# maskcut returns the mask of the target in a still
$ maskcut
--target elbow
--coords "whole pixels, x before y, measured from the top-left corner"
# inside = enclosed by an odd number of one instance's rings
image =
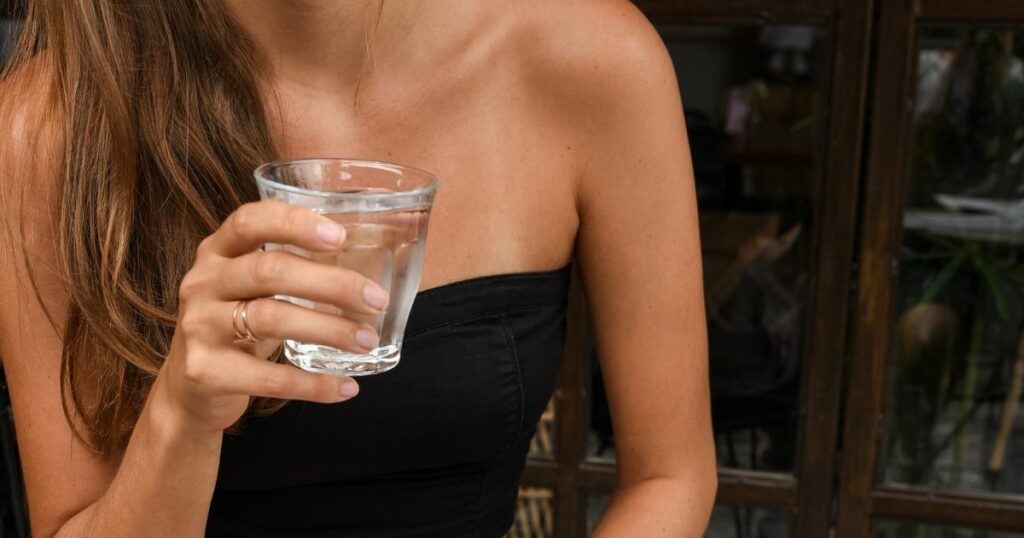
[[[715,460],[713,456],[709,458],[699,458],[699,460],[691,460],[681,469],[670,475],[669,488],[664,491],[674,499],[673,505],[688,507],[679,514],[685,516],[685,522],[681,523],[684,528],[691,530],[698,527],[703,530],[709,524],[716,502],[719,483],[719,479]]]
[[[717,497],[719,481],[718,480],[718,475],[716,466],[712,463],[710,471],[707,473],[706,484],[706,488],[703,497],[704,502],[706,519],[710,521],[711,514],[714,508]]]
[[[719,482],[717,470],[713,460],[708,464],[701,464],[699,469],[692,468],[686,477],[679,482],[681,497],[678,501],[688,508],[683,512],[685,520],[680,522],[680,529],[687,529],[680,535],[695,536],[699,529],[699,535],[703,535],[710,522],[716,501]]]
[[[705,486],[702,498],[706,509],[706,514],[709,520],[717,498],[719,483],[719,479],[716,452],[714,446],[714,442],[712,439],[708,444],[704,451],[705,456],[702,458],[703,462],[701,466],[701,478]]]
[[[692,504],[692,517],[702,520],[705,526],[709,522],[716,502],[719,484],[719,477],[715,458],[712,454],[710,457],[702,458],[700,463],[692,464],[687,472],[681,476],[681,482],[688,498],[688,502]]]

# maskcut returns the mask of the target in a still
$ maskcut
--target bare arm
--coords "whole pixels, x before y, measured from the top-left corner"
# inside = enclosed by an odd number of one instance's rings
[[[361,349],[353,343],[358,323],[267,299],[252,301],[249,312],[254,331],[269,339],[263,345],[247,347],[232,343],[231,310],[236,299],[287,293],[334,304],[361,314],[380,310],[363,302],[364,287],[370,284],[359,275],[294,257],[256,251],[266,241],[289,243],[316,250],[336,249],[344,230],[331,242],[320,234],[323,217],[276,203],[249,204],[232,215],[220,230],[205,241],[181,289],[177,329],[169,352],[125,450],[102,458],[75,437],[62,412],[59,379],[63,319],[68,307],[62,281],[55,270],[57,257],[54,213],[58,199],[58,172],[52,165],[60,151],[59,137],[50,118],[57,113],[45,103],[46,86],[40,77],[22,74],[0,85],[0,170],[0,184],[6,228],[1,228],[5,255],[0,260],[0,297],[6,298],[0,311],[0,353],[8,378],[34,536],[119,536],[180,537],[203,536],[218,469],[223,430],[238,419],[253,395],[331,403],[354,396],[352,380],[312,374],[264,360],[284,332],[346,349]],[[32,264],[39,293],[38,299],[26,274],[26,261]],[[58,326],[49,324],[46,309]]]
[[[586,293],[592,311],[597,344],[614,423],[620,478],[610,506],[593,536],[701,536],[707,526],[716,488],[716,469],[711,426],[701,259],[693,177],[680,100],[672,64],[658,36],[636,9],[623,2],[601,2],[609,14],[603,18],[620,33],[595,46],[588,66],[592,90],[582,91],[583,113],[579,120],[590,134],[584,145],[587,167],[579,188],[580,223],[578,252]]]

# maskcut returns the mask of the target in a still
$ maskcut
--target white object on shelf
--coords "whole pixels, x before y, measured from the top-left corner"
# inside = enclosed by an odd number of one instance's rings
[[[905,212],[904,225],[906,229],[924,231],[949,237],[1014,245],[1024,245],[1024,200],[1005,200],[969,197],[943,194],[939,194],[935,197],[938,204],[948,210],[928,210],[910,209]],[[961,213],[961,211],[971,211],[976,213]]]

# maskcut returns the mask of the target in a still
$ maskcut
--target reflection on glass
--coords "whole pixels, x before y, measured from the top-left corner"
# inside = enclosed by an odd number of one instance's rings
[[[920,48],[911,185],[905,217],[886,423],[883,475],[884,480],[951,489],[1024,493],[1024,414],[1018,408],[1024,376],[1024,194],[1024,33],[1001,30],[933,28],[923,33]]]
[[[688,25],[659,28],[675,63],[685,107],[698,193],[709,328],[712,395],[718,460],[723,466],[782,471],[792,470],[795,452],[802,351],[811,266],[812,200],[824,126],[821,107],[822,83],[828,79],[827,42],[815,28],[806,26],[729,27]],[[614,440],[599,369],[594,358],[589,454],[593,458],[614,459]]]
[[[989,530],[964,528],[960,527],[934,526],[925,524],[909,522],[886,521],[876,525],[874,534],[876,538],[1024,538],[1024,534],[1003,532]]]
[[[556,407],[555,403],[557,396],[553,396],[549,402],[538,423],[536,432],[532,438],[528,455],[531,458],[552,460],[555,456],[555,427]]]
[[[761,508],[731,505],[716,505],[704,538],[787,538],[791,537],[789,518],[785,513]],[[592,494],[586,499],[588,537],[607,508],[610,498],[609,494]]]
[[[787,538],[791,537],[789,517],[783,512],[761,508],[732,505],[717,505],[713,513],[705,538]]]
[[[597,493],[587,496],[586,510],[587,536],[590,536],[600,519],[604,515],[610,501],[610,495],[606,493]]]
[[[521,487],[516,503],[515,519],[505,538],[554,538],[554,510],[553,506],[554,494],[552,490],[544,488],[526,487]]]

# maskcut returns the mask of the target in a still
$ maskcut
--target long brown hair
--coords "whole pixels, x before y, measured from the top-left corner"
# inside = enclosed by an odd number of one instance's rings
[[[57,268],[69,296],[69,310],[64,322],[61,380],[64,410],[69,423],[84,425],[85,437],[100,454],[123,448],[170,345],[176,322],[178,284],[193,261],[197,245],[238,205],[259,198],[250,174],[255,166],[276,156],[259,90],[260,59],[255,48],[217,0],[155,2],[151,0],[101,0],[84,2],[57,0],[27,0],[21,5],[26,22],[5,76],[9,77],[28,64],[45,58],[62,145],[58,173],[60,203],[56,224],[59,250]]]

